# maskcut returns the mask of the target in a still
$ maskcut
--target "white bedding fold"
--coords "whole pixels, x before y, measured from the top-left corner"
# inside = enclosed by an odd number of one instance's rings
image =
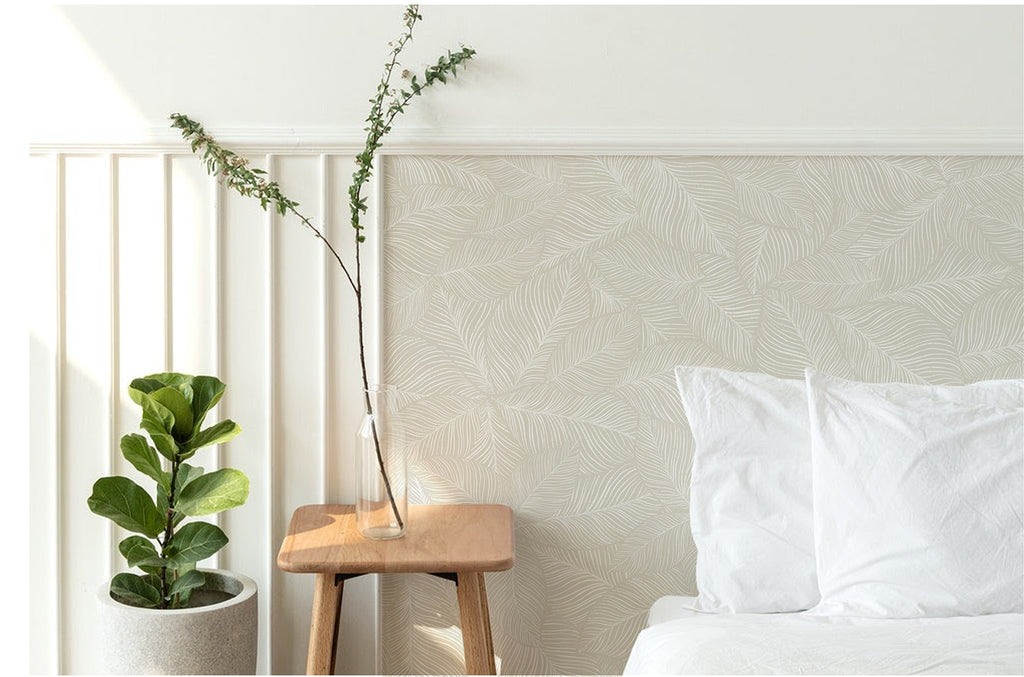
[[[660,599],[651,609],[650,626],[639,634],[623,674],[1024,674],[1024,615],[1015,613],[965,617],[884,619],[825,616],[802,613],[772,614],[711,614],[692,611],[693,598],[673,597]]]

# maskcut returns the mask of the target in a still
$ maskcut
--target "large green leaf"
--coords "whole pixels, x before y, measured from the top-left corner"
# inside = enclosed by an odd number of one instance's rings
[[[202,475],[204,471],[203,467],[193,466],[182,462],[179,466],[176,481],[176,495],[180,495],[180,491],[193,480]]]
[[[161,598],[160,591],[149,583],[145,577],[129,573],[122,573],[115,576],[111,581],[110,592],[122,601],[135,606],[151,608],[159,606]]]
[[[196,478],[183,487],[175,505],[175,509],[189,516],[201,516],[215,513],[244,504],[249,494],[249,480],[242,472],[234,469],[220,469]]]
[[[144,379],[159,382],[164,387],[172,387],[179,388],[190,385],[195,377],[187,374],[172,372],[164,372],[149,375]]]
[[[173,426],[171,431],[176,440],[180,442],[185,442],[192,436],[193,418],[191,406],[181,391],[173,387],[165,387],[150,394],[151,398],[169,410],[173,416]]]
[[[224,383],[212,376],[195,376],[191,384],[193,395],[191,403],[194,420],[194,430],[198,432],[207,414],[220,400],[226,387]]]
[[[170,481],[168,473],[164,472],[156,450],[151,447],[143,436],[138,434],[128,434],[121,438],[120,445],[123,456],[138,470],[156,481],[167,491],[170,487]]]
[[[125,558],[129,567],[134,567],[139,565],[139,563],[153,557],[158,557],[158,554],[153,544],[149,539],[136,535],[132,535],[121,541],[119,545],[119,551]]]
[[[134,379],[129,385],[129,392],[131,396],[133,390],[145,394],[151,393],[168,385],[152,376],[148,377]],[[132,394],[132,399],[138,404],[142,403]]]
[[[205,582],[205,575],[201,572],[195,569],[191,569],[180,576],[171,584],[169,592],[172,596],[187,593],[202,586]]]
[[[188,563],[183,563],[177,564],[174,570],[179,577],[183,575],[196,568],[196,564],[193,562]]]
[[[116,476],[98,479],[93,486],[92,494],[88,499],[88,506],[94,513],[110,519],[126,530],[154,537],[160,533],[164,526],[162,516],[151,498],[144,489],[128,478]]]
[[[196,564],[194,563],[179,564],[175,570],[177,576],[180,577],[184,576],[196,568]],[[187,605],[194,589],[188,589],[179,593],[178,602],[179,607]]]
[[[173,563],[170,559],[156,555],[141,559],[135,564],[141,569],[146,572],[159,574],[159,570],[162,568],[173,568]]]
[[[226,419],[198,433],[190,440],[186,446],[186,451],[193,451],[206,446],[223,443],[231,439],[237,435],[242,431],[241,427],[230,419]]]
[[[168,435],[173,434],[175,419],[172,411],[153,398],[152,394],[129,388],[129,394],[134,401],[142,407],[143,413],[140,427],[153,435],[163,434]]]
[[[228,538],[220,528],[215,525],[204,522],[189,522],[174,534],[168,551],[171,561],[171,566],[175,567],[200,561],[214,554],[228,542]]]
[[[164,457],[171,461],[175,460],[179,452],[179,446],[171,434],[164,432],[154,432],[150,429],[149,434],[156,448],[160,453]]]

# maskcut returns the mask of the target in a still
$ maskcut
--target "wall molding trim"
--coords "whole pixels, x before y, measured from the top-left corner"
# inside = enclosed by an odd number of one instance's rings
[[[955,129],[783,129],[710,129],[609,127],[605,128],[467,128],[451,131],[434,128],[395,129],[380,152],[395,155],[435,154],[458,155],[525,154],[552,155],[784,155],[788,154],[807,155],[1019,155],[1024,154],[1024,129],[959,128]],[[365,132],[353,127],[224,127],[208,129],[220,142],[246,153],[348,153],[361,149]],[[189,153],[176,129],[152,128],[134,138],[92,142],[68,139],[65,134],[35,135],[42,140],[29,143],[29,153],[61,152],[66,153]]]

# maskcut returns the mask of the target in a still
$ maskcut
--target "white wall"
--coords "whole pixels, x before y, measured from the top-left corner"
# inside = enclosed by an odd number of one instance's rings
[[[322,195],[340,193],[352,150],[388,41],[400,32],[399,6],[69,6],[26,11],[24,62],[35,78],[21,100],[30,102],[29,133],[36,155],[30,175],[34,246],[31,472],[33,672],[92,670],[87,596],[114,565],[112,537],[85,509],[83,495],[96,477],[119,466],[111,444],[133,421],[117,388],[154,360],[179,370],[220,370],[238,404],[253,422],[244,435],[256,451],[247,458],[236,444],[221,459],[247,470],[262,493],[228,521],[234,541],[224,563],[259,566],[264,624],[261,670],[300,671],[309,600],[307,582],[275,571],[271,558],[290,510],[300,503],[343,498],[352,397],[342,386],[352,359],[343,320],[352,314],[317,269],[293,265],[318,255],[313,240],[287,229],[273,239],[258,209],[222,198],[203,177],[165,122],[168,112],[186,112],[254,151],[320,141],[323,152],[276,158],[285,187],[294,186],[313,212],[343,210]],[[1020,152],[1024,67],[1021,7],[427,6],[406,66],[418,66],[463,40],[480,51],[477,62],[451,86],[418,101],[389,148],[411,152],[428,146],[438,153],[494,150],[504,141],[543,153],[561,149],[688,152],[721,144],[747,152]],[[351,597],[346,589],[343,671],[373,672],[374,648],[364,641],[374,606],[372,588]],[[163,275],[157,309],[135,302],[129,268],[149,247],[123,225],[144,222],[161,241],[150,275]],[[201,265],[179,268],[191,254],[229,271],[218,287],[187,281],[190,269],[220,278]],[[162,213],[166,175],[172,176],[173,219]],[[165,276],[164,245],[170,243],[177,275]],[[243,388],[257,389],[255,404],[240,404]],[[153,342],[134,319],[145,311]],[[319,187],[325,165],[335,190]]]
[[[414,67],[432,61],[438,52],[463,42],[479,50],[477,61],[443,96],[420,99],[402,127],[441,128],[451,133],[480,128],[519,130],[559,128],[694,130],[784,129],[921,130],[1020,130],[1024,116],[1024,67],[1021,6],[465,6],[427,6],[405,64]],[[32,140],[122,140],[164,127],[168,112],[189,112],[214,128],[360,128],[388,42],[400,32],[399,6],[257,6],[70,6],[52,10],[40,29],[37,74],[46,85],[38,89]]]

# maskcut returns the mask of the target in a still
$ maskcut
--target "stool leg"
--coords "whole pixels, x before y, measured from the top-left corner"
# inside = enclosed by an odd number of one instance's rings
[[[490,675],[496,675],[495,657],[491,629],[484,576],[482,572],[477,574],[479,582],[479,586],[481,602],[482,616],[483,621],[489,672]]]
[[[337,648],[338,623],[343,593],[343,581],[335,582],[335,574],[316,574],[306,671],[307,675],[326,675],[333,674]]]
[[[477,572],[458,572],[457,590],[467,674],[495,674],[494,660],[489,639],[489,619],[487,615],[483,577]]]

